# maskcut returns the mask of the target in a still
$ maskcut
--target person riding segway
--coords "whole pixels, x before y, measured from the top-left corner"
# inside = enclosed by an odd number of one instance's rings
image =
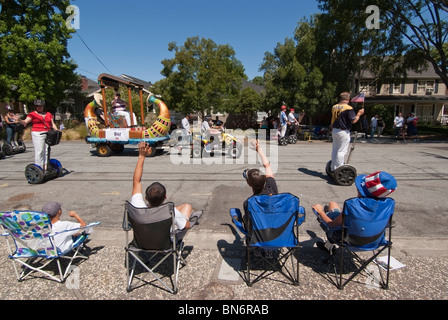
[[[332,144],[332,154],[331,161],[326,164],[326,172],[337,184],[342,185],[349,186],[353,184],[357,175],[356,169],[352,166],[345,164],[345,158],[349,148],[351,137],[350,132],[352,125],[356,123],[364,113],[364,108],[362,108],[356,113],[348,103],[350,102],[350,93],[344,92],[340,94],[339,103],[332,107],[332,118],[331,123],[333,143]],[[354,148],[353,144],[350,154]]]
[[[35,151],[35,163],[27,165],[25,169],[25,176],[29,184],[38,184],[46,180],[60,176],[63,172],[63,168],[60,162],[55,159],[50,159],[51,150],[51,146],[59,144],[62,132],[58,130],[54,122],[53,117],[49,112],[44,111],[45,100],[38,99],[34,101],[35,111],[28,114],[26,118],[22,123],[25,125],[32,123],[32,139]]]

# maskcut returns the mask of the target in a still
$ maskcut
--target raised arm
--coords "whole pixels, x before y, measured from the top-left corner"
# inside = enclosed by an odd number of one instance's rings
[[[252,141],[252,148],[256,150],[260,158],[260,160],[262,164],[265,169],[265,176],[268,177],[274,177],[272,170],[271,165],[264,152],[262,148],[259,144],[259,140],[258,139]]]
[[[146,156],[150,154],[151,152],[151,147],[145,142],[140,142],[138,146],[139,148],[139,154],[137,163],[135,169],[133,179],[133,184],[132,195],[139,193],[142,193],[142,187],[141,182],[143,171],[144,163]]]

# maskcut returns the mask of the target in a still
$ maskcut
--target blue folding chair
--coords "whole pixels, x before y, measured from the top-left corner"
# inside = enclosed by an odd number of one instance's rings
[[[313,210],[326,233],[328,240],[326,246],[329,250],[331,258],[333,262],[335,277],[334,283],[341,291],[343,287],[364,270],[371,262],[376,260],[383,251],[387,250],[387,265],[382,265],[377,262],[380,278],[378,281],[380,286],[384,289],[388,289],[390,262],[390,254],[392,245],[391,238],[392,218],[395,206],[395,201],[391,198],[383,198],[379,199],[371,198],[354,198],[345,200],[342,213],[343,217],[342,227],[330,228],[322,221],[316,211]],[[343,280],[344,258],[344,252],[347,252],[354,260],[356,268],[347,279]],[[372,251],[371,258],[363,260],[358,253]],[[333,248],[339,249],[339,269],[336,268],[336,262]],[[384,277],[382,268],[386,269]]]
[[[299,285],[299,265],[298,260],[299,238],[298,227],[305,221],[305,209],[301,206],[298,198],[292,194],[286,193],[275,195],[258,195],[250,197],[247,201],[248,207],[247,217],[243,218],[239,209],[230,209],[232,220],[237,227],[246,237],[246,265],[247,269],[246,282],[248,286],[252,286],[256,282],[268,276],[266,273],[270,270],[265,270],[251,282],[251,251],[262,249],[267,252],[274,250],[278,251],[278,256],[274,255],[272,258],[267,258],[260,255],[269,265],[281,273],[291,282],[295,285]],[[286,266],[287,260],[291,260],[291,271]],[[296,260],[296,265],[294,265],[293,256]]]

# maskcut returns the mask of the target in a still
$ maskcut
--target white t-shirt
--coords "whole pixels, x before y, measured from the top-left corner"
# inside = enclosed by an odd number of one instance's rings
[[[203,121],[201,127],[201,134],[205,134],[207,131],[208,130],[210,129],[209,123],[207,121]]]
[[[143,198],[143,195],[140,193],[136,193],[131,197],[131,201],[130,202],[134,207],[139,208],[148,208],[148,206]],[[186,217],[178,210],[174,207],[175,215],[175,223],[178,229],[181,230],[185,228],[187,221]]]
[[[397,127],[403,127],[404,122],[404,118],[399,116],[396,116],[394,120],[396,128]]]
[[[54,237],[54,243],[58,249],[62,252],[64,252],[72,248],[73,240],[72,236],[81,232],[78,228],[80,228],[80,223],[76,223],[67,221],[62,221],[60,220],[52,224],[52,231],[56,233],[57,232],[61,232],[67,230],[74,229],[78,230],[69,231],[65,232]]]
[[[288,119],[291,123],[291,125],[294,125],[296,120],[295,116],[293,112],[290,112],[288,115]]]
[[[181,122],[182,128],[183,129],[185,129],[188,135],[189,133],[190,135],[190,126],[189,122],[187,118],[183,118]]]

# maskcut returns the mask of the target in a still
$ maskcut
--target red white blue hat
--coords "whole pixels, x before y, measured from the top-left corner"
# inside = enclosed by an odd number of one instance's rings
[[[393,176],[386,172],[379,171],[369,175],[360,175],[355,179],[355,183],[357,188],[361,195],[365,197],[376,198],[381,198],[385,197],[389,195],[396,190],[397,186],[397,182]]]

